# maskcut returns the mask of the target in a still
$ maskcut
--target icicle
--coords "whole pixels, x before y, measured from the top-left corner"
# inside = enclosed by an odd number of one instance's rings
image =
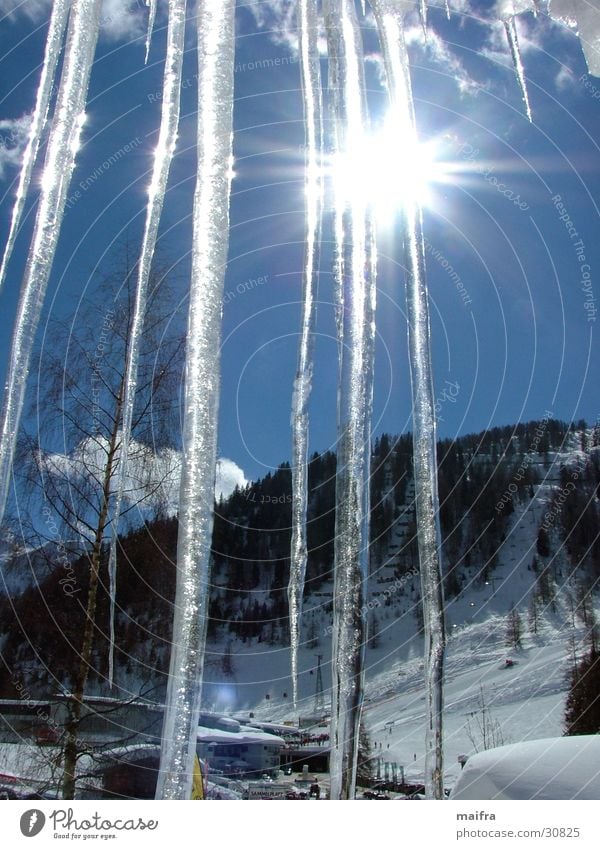
[[[600,10],[598,6],[598,0],[560,0],[546,0],[547,12],[552,19],[563,24],[576,33],[579,39],[589,73],[600,78],[600,51],[598,47],[600,40]]]
[[[413,403],[413,441],[417,523],[425,636],[426,732],[425,786],[428,797],[443,799],[442,717],[443,701],[443,668],[445,648],[445,634],[441,566],[441,540],[437,486],[436,435],[431,357],[427,282],[425,274],[424,246],[421,211],[414,199],[408,197],[404,207],[404,231],[410,367]],[[383,52],[390,97],[390,120],[396,127],[399,138],[408,137],[416,141],[416,132],[409,65],[403,29],[403,12],[394,0],[371,0]]]
[[[230,185],[232,160],[232,130],[235,30],[235,0],[201,0],[197,14],[198,73],[197,151],[198,159],[193,218],[192,265],[187,338],[183,433],[183,457],[179,507],[177,582],[171,656],[164,723],[157,799],[189,799],[197,737],[210,582],[210,552],[212,535],[220,370],[220,336],[224,280],[228,246]]]
[[[518,81],[525,106],[528,120],[532,123],[532,115],[528,95],[527,87],[519,44],[515,20],[514,15],[504,21],[504,25],[508,40],[516,76]]]
[[[427,5],[426,0],[419,0],[419,15],[424,35],[427,36]]]
[[[334,161],[342,144],[337,116],[342,115],[342,109],[340,97],[341,87],[339,79],[340,62],[339,51],[339,42],[335,20],[327,26],[327,17],[330,13],[327,0],[323,5],[325,15],[328,61],[328,87],[330,98],[330,112],[334,119],[331,140],[327,145],[327,159]],[[334,251],[333,266],[334,308],[338,354],[338,365],[341,370],[343,347],[343,288],[342,284],[343,274],[341,253],[339,249],[343,242],[343,215],[340,210],[339,198],[333,197],[334,217]],[[339,187],[334,185],[334,194]],[[338,408],[339,406],[339,385],[338,387]]]
[[[147,65],[151,45],[157,9],[157,0],[146,0],[146,6],[149,7],[149,12],[146,42],[145,62]]]
[[[322,174],[322,101],[320,63],[318,41],[319,33],[317,0],[299,0],[300,49],[306,135],[306,196],[307,226],[303,276],[303,305],[297,367],[292,403],[292,535],[288,592],[291,654],[291,668],[294,710],[298,704],[298,657],[302,603],[307,561],[307,532],[306,528],[308,487],[308,405],[312,384],[313,360],[313,340],[323,197]]]
[[[54,86],[56,69],[63,43],[63,38],[69,14],[70,0],[54,0],[47,38],[43,65],[36,97],[36,104],[33,112],[27,145],[24,153],[9,233],[0,268],[0,290],[6,275],[7,266],[13,250],[43,132],[46,124],[52,92]]]
[[[23,281],[11,346],[10,363],[3,404],[0,435],[0,522],[3,516],[7,497],[15,443],[23,405],[30,358],[59,235],[82,126],[88,85],[98,34],[101,0],[73,0],[64,61],[55,112],[49,138],[36,220]]]
[[[331,799],[353,799],[355,788],[360,715],[363,695],[364,629],[363,611],[368,568],[368,493],[370,445],[372,342],[372,286],[367,277],[371,264],[368,246],[370,237],[369,216],[364,199],[347,197],[338,189],[335,200],[338,225],[336,231],[338,258],[335,272],[342,276],[338,285],[343,297],[340,383],[338,397],[338,436],[336,494],[334,616],[332,670],[331,767]],[[324,5],[333,81],[337,89],[333,95],[336,153],[338,157],[351,156],[353,149],[360,148],[368,126],[363,71],[362,43],[353,0],[330,0]]]
[[[118,526],[126,478],[129,447],[136,392],[139,353],[144,324],[147,296],[147,289],[170,168],[176,145],[180,107],[180,93],[185,40],[186,0],[169,0],[167,43],[163,81],[161,119],[147,206],[145,228],[139,262],[135,302],[132,321],[128,339],[128,351],[125,376],[123,403],[123,418],[117,491],[114,502],[109,564],[110,626],[109,657],[109,684],[112,688],[114,667],[114,638]]]
[[[446,16],[449,21],[451,17],[450,0],[445,0],[445,6]]]

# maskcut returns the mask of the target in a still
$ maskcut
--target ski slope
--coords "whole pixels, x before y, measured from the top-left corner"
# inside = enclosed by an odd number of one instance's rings
[[[556,539],[552,558],[540,558],[536,550],[538,529],[560,480],[560,466],[576,461],[576,436],[564,452],[552,452],[544,463],[537,455],[531,462],[538,467],[540,481],[526,501],[515,501],[495,569],[487,583],[468,576],[460,596],[449,600],[446,609],[448,640],[445,673],[445,725],[444,776],[446,787],[451,787],[460,772],[459,756],[472,754],[489,746],[563,735],[563,715],[573,651],[580,657],[585,649],[586,632],[570,607],[575,588],[569,583],[567,558]],[[403,767],[407,781],[421,782],[424,774],[425,704],[422,637],[416,635],[414,611],[419,577],[409,575],[402,583],[403,593],[392,592],[389,607],[372,592],[373,608],[379,618],[377,648],[366,648],[364,719],[371,740],[373,757],[381,759],[381,770],[386,761]],[[299,653],[299,712],[293,711],[289,673],[289,649],[274,645],[233,643],[233,674],[225,681],[219,670],[220,647],[215,645],[206,670],[203,700],[206,706],[240,715],[249,710],[257,719],[294,722],[314,713],[317,656],[321,654],[325,704],[330,703],[331,665],[329,654],[330,630],[319,611],[322,600],[311,597],[305,605],[318,623],[316,643],[309,649],[306,639]],[[535,555],[542,566],[550,564],[557,584],[553,602],[539,609],[534,629],[528,611],[537,576],[530,565]],[[512,606],[519,612],[522,628],[522,648],[507,647],[507,615]],[[374,592],[386,586],[394,587],[384,564],[371,579]],[[481,733],[484,725],[488,739],[485,745]],[[399,537],[392,540],[394,551],[399,545]],[[323,586],[323,601],[331,597]]]

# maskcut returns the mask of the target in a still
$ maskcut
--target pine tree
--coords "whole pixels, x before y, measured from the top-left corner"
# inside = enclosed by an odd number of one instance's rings
[[[377,649],[380,645],[379,621],[374,611],[371,618],[369,633],[369,647],[372,649]]]
[[[307,640],[306,647],[310,649],[314,649],[320,647],[320,641],[318,632],[315,621],[314,616],[311,619],[307,634]]]
[[[536,593],[534,591],[531,596],[528,610],[529,616],[529,625],[530,631],[534,634],[538,634],[539,622],[539,599]]]
[[[565,709],[565,735],[594,734],[600,733],[600,652],[592,646],[585,658],[579,663],[574,665],[571,675],[570,689],[567,697]]]
[[[222,656],[221,661],[221,670],[224,675],[229,677],[233,676],[234,672],[234,667],[232,653],[232,646],[231,641],[229,641]]]
[[[537,541],[537,550],[538,554],[542,557],[546,557],[550,556],[550,543],[548,533],[544,527],[540,527],[538,534]]]
[[[368,786],[373,778],[373,763],[370,740],[364,724],[361,720],[359,731],[359,745],[357,765],[357,785]]]
[[[522,625],[521,618],[517,610],[512,605],[508,615],[507,623],[506,638],[506,644],[511,647],[519,650],[522,646],[522,634],[523,630]]]

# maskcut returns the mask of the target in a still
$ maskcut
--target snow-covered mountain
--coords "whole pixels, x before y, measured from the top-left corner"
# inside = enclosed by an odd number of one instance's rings
[[[530,453],[516,451],[516,475],[527,469],[531,483],[516,496],[509,487],[511,511],[491,565],[480,556],[460,557],[456,578],[462,589],[447,598],[448,646],[446,664],[445,741],[445,781],[450,787],[460,771],[459,756],[500,744],[564,734],[564,707],[574,657],[580,659],[586,652],[594,619],[598,574],[591,563],[576,569],[568,537],[565,541],[560,514],[579,479],[598,469],[598,448],[591,445],[591,433],[569,433],[558,450]],[[411,508],[414,492],[409,479],[386,548],[372,568],[366,612],[371,636],[366,651],[364,722],[370,733],[374,757],[403,766],[408,780],[422,780],[425,706],[422,657],[423,643],[419,631],[419,573],[406,556],[413,530]],[[305,599],[304,640],[300,655],[300,704],[297,712],[290,703],[289,650],[284,646],[228,639],[214,644],[208,662],[204,696],[206,703],[219,711],[250,711],[257,717],[281,722],[316,713],[318,659],[320,654],[325,705],[330,704],[330,604],[334,587],[327,581]],[[548,534],[548,553],[540,542],[540,528]],[[481,453],[475,463],[487,463],[492,457]],[[223,652],[228,654],[228,675],[223,672]],[[597,524],[589,552],[600,530]],[[386,474],[386,489],[390,491],[390,477]],[[589,502],[598,506],[597,494]],[[507,506],[499,499],[494,507]]]
[[[447,608],[448,645],[446,665],[446,782],[451,785],[459,771],[458,757],[493,744],[560,735],[564,729],[564,705],[573,658],[581,659],[589,642],[600,567],[598,534],[600,463],[598,432],[544,421],[439,444]],[[330,701],[334,456],[328,453],[311,458],[308,583],[304,606],[298,710],[291,704],[290,656],[286,624],[286,557],[289,550],[289,467],[285,465],[259,482],[240,487],[218,505],[213,543],[214,563],[210,629],[203,688],[203,706],[222,712],[282,722],[313,714]],[[378,439],[373,455],[371,564],[364,613],[370,635],[366,649],[364,718],[376,758],[404,767],[407,778],[420,779],[423,770],[424,708],[419,573],[414,531],[414,490],[411,478],[410,437]],[[166,517],[123,538],[118,588],[116,695],[132,696],[151,683],[160,697],[168,665],[177,520]],[[36,692],[49,685],[41,663],[51,670],[55,680],[67,675],[80,626],[75,608],[65,611],[65,600],[57,580],[14,600],[21,636],[16,638],[14,616],[5,606],[0,612],[5,635],[3,651],[14,672],[35,684]],[[94,659],[97,670],[89,685],[102,692],[105,670],[106,598],[100,593]],[[75,567],[77,586],[85,589],[86,565]],[[47,621],[49,607],[57,624]]]

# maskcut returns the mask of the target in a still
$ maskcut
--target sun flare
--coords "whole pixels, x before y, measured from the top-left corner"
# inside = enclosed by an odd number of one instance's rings
[[[415,204],[425,207],[432,204],[432,184],[437,181],[440,165],[436,160],[436,144],[431,142],[423,143],[410,133],[399,132],[389,120],[377,131],[349,141],[344,151],[334,156],[330,169],[330,175],[337,200],[344,204],[370,206],[380,224],[393,220],[399,212]]]

